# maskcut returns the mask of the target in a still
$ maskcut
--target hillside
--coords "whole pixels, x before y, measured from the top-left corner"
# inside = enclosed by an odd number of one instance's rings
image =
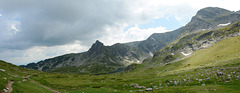
[[[24,67],[44,71],[62,72],[65,73],[107,73],[113,71],[118,69],[116,68],[121,68],[129,65],[132,63],[140,63],[145,59],[149,57],[150,57],[149,53],[146,53],[139,49],[135,47],[131,47],[124,44],[115,44],[111,46],[104,46],[100,41],[96,41],[87,52],[76,54],[69,54],[57,57],[44,60],[37,63],[32,63],[22,67]]]
[[[145,64],[131,65],[136,69],[132,69],[132,71],[125,73],[119,73],[103,75],[80,75],[72,74],[74,75],[55,73],[44,73],[33,76],[33,79],[46,85],[50,84],[49,86],[62,91],[68,91],[69,93],[84,92],[90,93],[93,92],[103,93],[108,92],[112,93],[113,92],[125,93],[128,92],[145,92],[164,93],[171,93],[202,92],[227,93],[225,92],[237,93],[239,92],[240,78],[240,47],[240,36],[236,37],[230,37],[219,42],[211,46],[211,47],[193,52],[192,56],[180,61],[174,63],[157,65],[153,67],[149,68]]]
[[[107,93],[105,92],[111,93],[115,92],[124,93],[132,92],[135,93],[139,92],[168,93],[174,93],[199,92],[206,93],[204,92],[224,93],[228,92],[235,93],[239,93],[240,77],[240,36],[230,36],[206,48],[197,50],[192,52],[191,56],[182,60],[177,61],[173,63],[164,63],[160,60],[155,62],[155,65],[151,67],[147,63],[131,65],[131,71],[112,74],[98,75],[89,75],[69,74],[37,72],[38,74],[31,75],[31,80],[33,80],[44,86],[51,87],[52,89],[56,89],[61,92],[77,93],[81,92],[88,93]],[[47,89],[42,87],[37,84],[32,83],[28,81],[17,83],[16,82],[22,81],[20,77],[18,81],[14,79],[13,87],[13,91],[19,92],[23,92],[35,91],[36,93],[41,92],[51,92]],[[24,76],[36,72],[15,66],[5,62],[1,62],[1,68],[7,71],[3,73],[16,69],[13,72],[16,74]],[[221,31],[225,34],[216,35],[216,37],[220,37],[223,35],[228,34],[229,29],[239,29],[239,22],[232,25],[213,31]],[[199,37],[199,35],[187,35],[184,37]],[[24,71],[30,71],[25,73],[23,75]]]
[[[224,9],[216,7],[207,7],[198,11],[196,15],[192,17],[191,21],[186,25],[183,29],[182,35],[186,34],[190,34],[196,32],[196,31],[207,30],[211,30],[224,26],[240,21],[240,16],[239,12],[234,12]]]
[[[88,51],[76,54],[68,54],[44,60],[37,63],[32,63],[27,65],[22,68],[0,60],[0,81],[0,88],[4,91],[8,90],[5,86],[9,84],[12,84],[13,93],[30,93],[34,91],[36,93],[49,93],[53,92],[58,93],[60,92],[69,93],[134,93],[144,92],[151,93],[227,93],[239,93],[240,79],[240,21],[238,12],[232,12],[224,9],[213,7],[210,7],[199,10],[198,12],[187,25],[171,32],[156,34],[151,35],[147,40],[122,44],[118,43],[111,46],[106,46],[99,41],[95,42]],[[154,57],[151,57],[150,53],[154,53]],[[26,68],[36,69],[38,70],[31,70]]]
[[[37,73],[40,73],[40,71],[38,71],[22,68],[6,62],[0,60],[0,92],[3,93],[7,92],[12,91],[12,93],[30,93],[34,91],[34,93],[53,93],[50,90],[46,89],[40,85],[36,83],[37,82],[32,80],[31,81],[30,76]]]
[[[133,42],[122,44],[115,44],[111,46],[104,46],[100,41],[96,41],[88,51],[86,52],[75,54],[68,54],[48,59],[35,63],[31,63],[23,67],[45,71],[59,72],[66,73],[78,73],[82,74],[89,73],[95,73],[93,74],[101,73],[118,72],[118,70],[126,67],[131,64],[135,63],[139,64],[145,59],[150,58],[154,54],[154,60],[158,55],[160,50],[166,46],[170,43],[176,40],[181,40],[177,43],[187,43],[182,39],[191,38],[191,37],[183,37],[190,34],[194,35],[198,35],[209,31],[221,28],[225,26],[230,25],[240,20],[240,15],[238,12],[234,12],[219,8],[213,7],[208,7],[200,10],[196,14],[187,25],[173,31],[164,33],[156,33],[152,34],[149,38],[143,41]],[[176,58],[174,57],[183,56],[176,51],[180,51],[178,48],[183,46],[185,44],[175,44],[170,51],[176,52],[176,56],[172,56],[168,54],[167,58],[162,59],[166,61],[172,60]],[[181,51],[185,53],[190,51],[194,51],[198,49],[186,48],[191,50],[188,50]],[[205,34],[212,34],[210,32]],[[220,41],[221,39],[213,42]],[[203,43],[206,41],[200,41]],[[166,52],[170,53],[169,51]]]
[[[159,51],[155,54],[151,61],[161,61],[165,63],[175,60],[177,60],[188,56],[192,54],[193,52],[198,50],[207,48],[222,40],[223,40],[229,37],[240,36],[240,30],[239,32],[240,26],[240,22],[237,22],[232,25],[213,30],[207,30],[200,32],[196,32],[192,34],[188,35],[185,36],[173,42]]]

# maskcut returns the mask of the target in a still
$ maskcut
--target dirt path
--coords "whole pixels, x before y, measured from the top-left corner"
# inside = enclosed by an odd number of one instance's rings
[[[13,80],[9,81],[5,86],[5,88],[3,92],[4,93],[11,93],[13,89],[12,86],[12,84],[15,82]]]
[[[33,80],[29,79],[32,83],[36,84],[50,91],[57,93],[62,93],[56,90],[52,89],[51,88],[41,84]]]
[[[40,83],[33,80],[28,77],[30,77],[36,74],[37,74],[39,73],[35,73],[30,75],[29,75],[25,77],[23,77],[24,82],[25,81],[28,80],[33,83],[38,85],[50,91],[57,93],[62,93],[56,90],[52,89],[51,88],[41,84]]]

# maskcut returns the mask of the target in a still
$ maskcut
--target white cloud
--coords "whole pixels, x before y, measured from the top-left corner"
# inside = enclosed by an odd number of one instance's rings
[[[20,31],[17,29],[15,24],[13,24],[12,23],[11,28],[15,34]]]
[[[1,60],[3,60],[19,65],[26,64],[32,62],[37,62],[41,60],[43,60],[49,58],[55,57],[61,55],[63,55],[69,53],[79,53],[87,50],[88,48],[88,46],[82,46],[80,42],[78,41],[73,42],[75,43],[70,44],[55,46],[48,47],[44,46],[37,46],[24,50],[10,50],[2,52],[0,55]]]
[[[108,35],[99,39],[101,41],[106,45],[111,45],[115,43],[125,43],[135,41],[141,41],[147,39],[151,34],[156,33],[161,33],[169,31],[170,30],[168,30],[164,27],[159,27],[144,29],[139,28],[138,24],[137,26],[136,24],[135,26],[130,28],[126,31],[123,30],[124,28],[128,26],[129,25],[124,24],[122,25],[118,24],[120,25],[113,27],[107,26],[106,25],[105,30],[108,31]]]
[[[213,7],[219,7],[236,11],[240,9],[239,0],[188,0],[118,0],[92,0],[81,1],[81,0],[74,2],[67,0],[63,0],[59,1],[55,0],[50,1],[46,0],[41,1],[37,0],[23,0],[19,1],[13,0],[0,0],[0,12],[5,15],[0,14],[0,43],[4,43],[0,47],[1,55],[0,53],[0,58],[17,64],[25,64],[25,63],[44,59],[55,56],[73,52],[77,53],[88,49],[93,42],[97,39],[99,39],[107,45],[111,45],[118,42],[122,43],[134,41],[144,40],[153,33],[160,33],[168,31],[167,28],[159,26],[159,27],[143,29],[139,28],[138,24],[145,24],[154,19],[163,18],[167,18],[169,16],[174,16],[183,26],[187,23],[183,20],[189,19],[201,8],[212,6]],[[136,24],[135,26],[130,28],[125,32],[123,28]],[[21,17],[21,21],[13,19],[17,17]],[[18,50],[18,48],[22,49],[24,50]]]

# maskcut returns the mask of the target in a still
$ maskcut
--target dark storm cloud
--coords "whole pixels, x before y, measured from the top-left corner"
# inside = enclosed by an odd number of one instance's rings
[[[9,49],[7,48],[16,49],[24,49],[28,48],[32,46],[48,46],[61,45],[73,42],[76,40],[82,41],[82,44],[88,45],[92,43],[96,39],[101,37],[106,33],[103,27],[107,25],[114,25],[115,22],[131,19],[130,12],[128,9],[129,3],[127,3],[123,0],[0,0],[0,12],[2,12],[6,15],[10,17],[20,17],[20,22],[21,30],[14,35],[1,35],[0,40],[0,44],[1,42],[0,48],[5,49],[3,48]],[[3,40],[2,38],[10,37],[8,36],[12,36],[11,37]],[[1,33],[2,31],[7,29],[0,29]],[[0,34],[6,34],[5,32]]]

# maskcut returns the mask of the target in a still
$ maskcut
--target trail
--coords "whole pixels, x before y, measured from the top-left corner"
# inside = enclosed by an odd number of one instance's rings
[[[29,79],[30,81],[31,82],[40,86],[50,91],[57,93],[62,93],[58,91],[46,86],[39,83],[33,80]]]
[[[36,73],[29,75],[25,77],[23,77],[23,81],[29,80],[29,81],[42,87],[50,91],[57,93],[62,93],[58,91],[46,86],[41,84],[38,82],[31,79],[29,78],[32,76],[36,74],[37,74],[39,73]]]
[[[11,93],[13,89],[12,86],[12,84],[15,82],[12,80],[8,82],[5,86],[5,88],[3,92],[1,93]]]

